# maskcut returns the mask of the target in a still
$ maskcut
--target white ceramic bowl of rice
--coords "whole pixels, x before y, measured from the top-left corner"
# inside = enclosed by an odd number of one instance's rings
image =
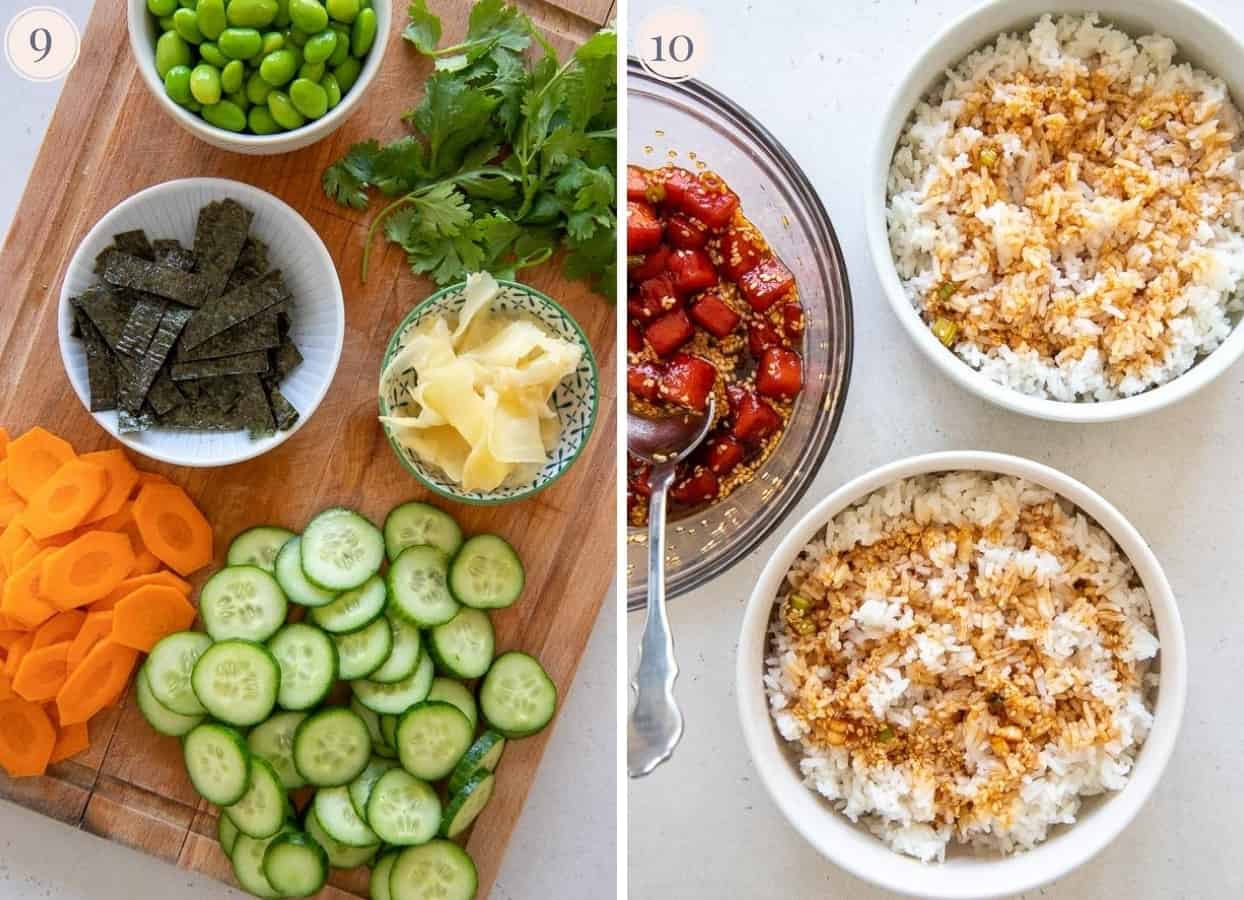
[[[1007,409],[1046,419],[1074,422],[1112,421],[1150,412],[1185,398],[1216,378],[1244,353],[1244,329],[1237,327],[1244,309],[1244,136],[1238,111],[1244,103],[1244,47],[1225,25],[1184,0],[1108,0],[1088,5],[1070,0],[993,0],[952,23],[918,56],[889,102],[871,158],[865,215],[870,251],[891,306],[911,338],[938,368],[963,387]],[[1120,98],[1086,114],[1110,123],[1098,138],[1074,125],[1079,112],[1066,93],[1017,88],[1017,76],[1047,80],[1080,64],[1086,80],[1113,71]],[[1177,212],[1188,172],[1203,214]],[[1100,158],[1081,153],[1085,146],[1104,150]],[[1098,16],[1095,24],[1084,25],[1087,8]],[[1045,149],[1028,136],[1039,129]],[[1133,172],[1130,153],[1142,164]]]
[[[764,569],[745,608],[736,667],[736,690],[745,741],[762,781],[788,822],[826,858],[861,878],[898,893],[956,900],[1018,894],[1063,876],[1096,855],[1136,816],[1158,782],[1174,748],[1185,702],[1187,676],[1184,634],[1172,592],[1154,553],[1118,510],[1089,488],[1059,471],[1022,458],[985,452],[948,452],[914,457],[881,467],[837,489],[792,526]],[[803,666],[800,687],[783,680],[792,668],[790,650],[792,593],[815,593],[808,581],[792,591],[787,573],[811,571],[802,561],[853,546],[868,554],[884,546],[885,526],[914,516],[924,525],[993,529],[988,540],[1006,543],[1006,523],[1027,508],[1044,511],[1058,540],[1052,558],[1036,538],[1010,557],[1034,584],[1046,583],[1056,615],[1040,605],[1042,594],[1013,590],[1042,611],[1037,636],[1007,632],[1018,641],[1068,654],[1065,665],[1033,670],[1017,662],[984,710],[969,711],[947,732],[950,766],[958,765],[960,740],[974,777],[956,784],[984,808],[976,783],[1007,776],[1005,752],[1034,752],[1018,786],[1003,801],[1004,818],[969,836],[973,844],[924,826],[938,815],[928,786],[899,763],[878,762],[856,732],[847,748],[825,744],[840,719],[806,717],[800,700],[843,684],[829,667]],[[939,642],[929,622],[929,597],[943,596],[933,580],[959,567],[959,578],[991,577],[979,564],[999,551],[986,548],[968,564],[954,554],[939,564],[930,543],[925,568],[908,569],[908,577],[926,579],[922,588],[910,582],[870,598],[871,588],[849,600],[852,582],[813,603],[856,603],[836,645],[861,660],[887,638],[921,648],[919,657],[897,661],[898,675],[913,675],[912,661],[936,673],[971,664],[976,628],[958,648],[949,633]],[[897,682],[884,668],[865,672],[861,694],[886,726],[871,736],[902,756],[925,726],[901,725],[914,719],[937,721],[938,697],[950,693],[940,680]],[[1086,719],[1085,706],[1054,705],[1047,696],[1084,704],[1053,681],[1081,671],[1098,673],[1081,685],[1110,712],[1102,727],[1120,729],[1068,753]],[[1100,632],[1066,631],[1084,612],[1062,606],[1069,593],[1095,597]],[[1133,688],[1121,675],[1117,693],[1096,683],[1115,656],[1138,659]],[[1041,706],[1048,701],[1051,716],[1075,722],[1044,745]],[[1010,725],[1018,726],[1013,748],[990,749]],[[1068,572],[1062,553],[1069,547],[1081,554],[1079,566]],[[942,665],[925,659],[930,637],[946,646],[932,649]],[[965,601],[943,604],[943,614],[952,617]],[[969,804],[961,821],[972,822],[977,808]],[[1037,535],[1033,520],[1025,520],[1024,534]],[[820,619],[813,640],[830,632]],[[828,546],[826,525],[836,525]]]

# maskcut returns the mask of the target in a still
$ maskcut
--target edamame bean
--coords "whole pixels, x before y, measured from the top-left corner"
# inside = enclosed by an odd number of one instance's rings
[[[303,48],[304,60],[309,63],[322,63],[329,59],[336,48],[338,37],[337,32],[330,28],[326,28],[325,30],[309,38]]]
[[[253,72],[248,78],[245,89],[246,95],[249,101],[254,104],[266,104],[267,97],[273,88],[262,78],[258,72]]]
[[[300,48],[303,47],[308,39],[308,35],[295,28],[292,27],[286,30],[285,35],[286,42],[288,46]]]
[[[264,34],[262,38],[261,53],[265,55],[283,48],[285,44],[285,39],[283,34],[278,31],[271,31]]]
[[[187,42],[193,44],[199,44],[204,40],[198,26],[197,13],[193,10],[183,8],[176,11],[173,16],[174,27],[177,33]]]
[[[158,23],[162,32],[175,31],[175,28],[172,15],[164,17],[162,17],[158,20]]]
[[[326,9],[330,17],[340,22],[348,24],[353,22],[360,11],[361,5],[359,0],[325,0]]]
[[[316,0],[289,0],[289,14],[293,25],[308,35],[315,34],[327,27],[329,16],[323,5]]]
[[[181,36],[175,31],[168,31],[161,35],[156,44],[155,53],[155,63],[158,74],[163,78],[173,66],[188,66],[192,60],[192,54],[189,46]]]
[[[273,87],[278,87],[287,83],[294,77],[299,65],[299,57],[290,49],[282,49],[264,56],[259,66],[259,73],[262,79]]]
[[[187,110],[196,113],[200,113],[203,107],[202,104],[192,98],[184,106]]]
[[[229,61],[214,42],[205,42],[199,45],[199,54],[202,60],[218,68],[223,68]]]
[[[184,8],[196,9],[197,0],[178,0],[179,5]]]
[[[357,58],[349,57],[342,64],[332,69],[343,95],[349,92],[357,80],[361,70],[361,64]]]
[[[316,82],[306,78],[298,78],[290,85],[289,92],[290,99],[296,109],[308,118],[317,119],[326,114],[328,106],[328,99],[326,91]]]
[[[300,68],[298,72],[298,77],[318,82],[325,76],[326,66],[324,63],[304,63]]]
[[[364,9],[359,12],[353,23],[351,41],[351,54],[356,57],[361,58],[369,52],[375,40],[377,31],[377,19],[374,10]]]
[[[159,18],[170,16],[178,9],[178,5],[177,0],[146,0],[146,5],[149,12],[153,15]]]
[[[277,28],[287,28],[291,23],[288,6],[288,0],[277,0],[278,6],[278,11],[273,23]]]
[[[327,61],[330,68],[341,64],[349,55],[350,49],[351,32],[349,27],[338,23],[333,23],[329,26],[338,36],[333,52]]]
[[[229,27],[220,34],[217,44],[220,50],[225,56],[235,60],[248,60],[260,53],[263,42],[263,38],[258,30],[251,28]]]
[[[220,72],[222,90],[228,95],[238,91],[243,87],[245,78],[245,67],[241,60],[233,59]]]
[[[271,24],[276,17],[278,10],[277,0],[230,0],[226,9],[228,22],[231,26],[264,28]]]
[[[205,120],[218,127],[233,132],[240,132],[245,129],[248,121],[246,113],[234,103],[226,99],[204,107],[202,115]]]
[[[266,105],[257,105],[250,109],[248,115],[248,124],[251,131],[256,134],[261,135],[274,134],[281,130],[271,115]]]
[[[226,10],[224,0],[199,0],[196,9],[200,31],[207,40],[216,41],[227,26]]]
[[[219,69],[207,63],[201,63],[193,68],[190,77],[190,90],[194,98],[201,103],[208,105],[220,102],[222,90]]]
[[[170,68],[164,75],[164,84],[166,92],[171,99],[182,106],[192,99],[189,86],[191,70],[187,65],[177,65]]]
[[[239,91],[225,94],[224,99],[236,104],[245,114],[251,105],[246,97],[244,91]]]
[[[342,96],[340,87],[335,77],[332,73],[327,73],[320,82],[320,85],[325,91],[327,99],[327,106],[329,110],[333,109],[340,101]]]
[[[302,115],[294,106],[289,96],[280,90],[274,90],[268,95],[267,106],[273,120],[281,127],[288,130],[297,128],[305,124],[305,119]]]

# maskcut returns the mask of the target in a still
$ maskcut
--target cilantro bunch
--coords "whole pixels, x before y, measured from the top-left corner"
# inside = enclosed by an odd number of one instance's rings
[[[564,247],[564,269],[571,278],[589,280],[598,292],[612,298],[615,292],[616,198],[617,39],[614,29],[597,31],[564,62],[525,14],[501,0],[479,0],[472,9],[465,41],[438,49],[442,25],[423,0],[413,0],[404,36],[419,52],[436,60],[421,103],[403,116],[414,133],[382,146],[376,139],[358,144],[323,173],[323,191],[338,203],[360,210],[368,208],[371,188],[392,199],[372,220],[363,260],[363,279],[376,229],[405,250],[411,268],[442,285],[461,280],[468,272],[485,270],[512,279],[518,270],[543,262]],[[526,53],[534,41],[540,48],[534,61]]]

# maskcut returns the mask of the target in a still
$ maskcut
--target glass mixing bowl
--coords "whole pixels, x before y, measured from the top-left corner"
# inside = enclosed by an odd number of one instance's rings
[[[753,549],[780,523],[804,493],[833,440],[846,399],[853,345],[852,309],[846,267],[831,221],[811,183],[789,154],[759,122],[723,95],[693,79],[673,84],[653,77],[633,58],[628,61],[629,162],[649,168],[671,163],[695,170],[699,163],[718,173],[740,197],[741,208],[796,277],[806,322],[803,343],[805,385],[781,442],[752,479],[722,500],[667,523],[667,597],[690,591],[722,573]],[[646,597],[647,529],[629,528],[627,546],[628,609],[642,608]]]

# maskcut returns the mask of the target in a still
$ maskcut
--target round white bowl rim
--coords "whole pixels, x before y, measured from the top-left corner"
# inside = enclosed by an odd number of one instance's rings
[[[319,236],[302,215],[278,197],[256,186],[226,178],[194,177],[160,182],[129,196],[107,211],[83,237],[71,257],[62,280],[57,310],[59,347],[63,366],[77,397],[97,424],[126,447],[146,457],[170,464],[196,468],[208,468],[235,464],[260,456],[281,445],[303,427],[318,408],[334,380],[343,349],[345,325],[344,318],[344,300],[339,277],[331,256]],[[306,410],[299,410],[299,417],[292,427],[267,438],[252,441],[248,449],[226,457],[201,459],[179,456],[142,443],[105,425],[99,415],[91,412],[82,388],[70,378],[67,354],[72,335],[72,317],[68,312],[70,293],[68,276],[80,254],[108,229],[116,213],[139,202],[182,190],[204,188],[230,195],[259,197],[290,217],[290,225],[301,232],[308,245],[332,275],[331,291],[335,314],[334,328],[336,337],[331,366],[312,402]]]
[[[1084,12],[1091,8],[1073,1],[1051,0],[1025,3],[1014,0],[987,0],[950,22],[925,44],[885,103],[879,133],[871,150],[865,204],[865,229],[874,266],[889,304],[910,338],[939,370],[959,386],[1003,408],[1031,417],[1070,423],[1096,423],[1122,420],[1156,411],[1187,398],[1216,379],[1244,354],[1244,320],[1236,324],[1225,341],[1191,368],[1167,383],[1130,397],[1104,401],[1066,402],[1028,395],[991,380],[945,347],[925,324],[903,290],[892,255],[886,225],[886,182],[896,141],[913,110],[900,102],[916,87],[921,98],[944,74],[946,64],[930,68],[930,60],[940,54],[943,46],[963,34],[976,31],[971,47],[979,47],[1000,33],[995,28],[981,28],[980,23],[1000,8],[1012,11],[1013,18],[1035,20],[1044,13]],[[1161,4],[1170,19],[1182,16],[1197,20],[1202,29],[1214,30],[1236,47],[1238,59],[1244,60],[1244,45],[1222,21],[1186,0],[1162,0]],[[1100,0],[1092,9],[1108,24],[1113,14],[1126,16],[1135,14],[1129,0]],[[902,115],[893,134],[890,124],[899,111]],[[1024,10],[1030,6],[1036,10],[1029,16]],[[1181,58],[1186,48],[1178,41]],[[1160,33],[1167,33],[1159,24],[1154,27]]]
[[[767,792],[789,823],[828,860],[864,880],[896,892],[944,900],[969,900],[1022,893],[1059,878],[1088,861],[1116,838],[1142,808],[1159,781],[1173,751],[1183,714],[1187,688],[1187,654],[1184,633],[1175,598],[1158,560],[1141,535],[1115,507],[1089,487],[1058,470],[1022,457],[985,451],[946,451],[904,458],[866,472],[833,491],[795,522],[769,558],[745,606],[737,650],[735,690],[745,744]],[[801,783],[785,755],[784,744],[773,724],[762,679],[768,626],[776,592],[800,549],[836,514],[884,485],[916,475],[958,470],[973,470],[1021,477],[1049,488],[1087,514],[1112,537],[1131,562],[1149,595],[1161,639],[1159,696],[1154,708],[1154,722],[1123,790],[1106,795],[1093,817],[1107,816],[1095,830],[1094,839],[1053,846],[1049,843],[1006,857],[982,857],[930,866],[899,854],[870,834],[859,835],[857,827]],[[877,851],[864,860],[850,852],[838,852],[835,843],[849,832],[872,843]],[[820,815],[807,817],[793,806],[813,802]],[[999,876],[982,888],[982,872],[992,868]],[[885,859],[888,865],[869,865]],[[1081,822],[1068,826],[1073,833]]]

